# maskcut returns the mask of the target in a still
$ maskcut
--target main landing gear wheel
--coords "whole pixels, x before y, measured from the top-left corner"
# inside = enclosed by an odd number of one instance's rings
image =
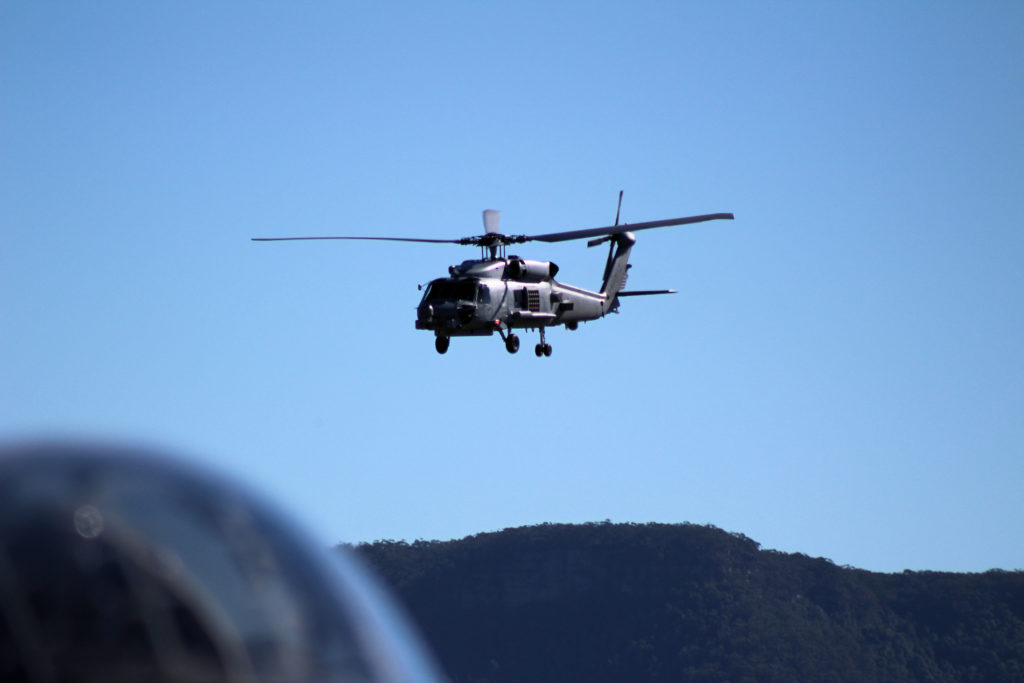
[[[445,336],[437,336],[435,342],[435,348],[439,354],[445,354],[449,347],[450,342],[450,338]]]
[[[536,345],[535,350],[536,357],[546,356],[550,356],[552,352],[552,348],[551,345],[547,344],[545,338],[545,329],[542,325],[539,330],[540,334],[540,343]]]
[[[511,354],[515,354],[519,350],[520,342],[518,336],[514,334],[511,334],[506,338],[505,343],[507,351]]]

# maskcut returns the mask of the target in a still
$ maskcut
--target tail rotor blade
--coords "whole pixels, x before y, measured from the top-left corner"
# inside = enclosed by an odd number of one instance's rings
[[[500,234],[500,211],[491,209],[483,210],[483,220],[486,234]]]

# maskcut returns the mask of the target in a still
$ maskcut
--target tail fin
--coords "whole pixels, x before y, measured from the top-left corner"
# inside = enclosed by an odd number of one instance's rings
[[[606,297],[608,306],[612,306],[617,295],[624,287],[627,277],[629,255],[632,247],[635,242],[635,237],[629,232],[613,234],[588,242],[588,246],[595,246],[605,240],[611,241],[600,293]],[[624,191],[620,190],[614,227],[618,227]]]
[[[611,236],[610,240],[611,244],[600,293],[607,298],[609,302],[613,301],[625,285],[629,265],[628,261],[632,247],[635,243],[635,236],[629,232],[623,232]]]

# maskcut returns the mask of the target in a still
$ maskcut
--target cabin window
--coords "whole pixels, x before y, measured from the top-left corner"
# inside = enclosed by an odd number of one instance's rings
[[[483,284],[478,284],[478,294],[477,299],[478,303],[485,304],[489,304],[491,300],[490,295],[490,291],[488,287]]]
[[[424,299],[429,302],[439,302],[449,300],[459,300],[472,301],[476,300],[477,283],[476,279],[441,279],[431,282]]]

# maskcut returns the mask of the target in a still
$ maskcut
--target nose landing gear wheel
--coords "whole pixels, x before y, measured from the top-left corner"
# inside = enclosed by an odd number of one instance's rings
[[[445,354],[449,347],[450,342],[450,338],[445,336],[438,336],[435,340],[435,348],[439,354]]]
[[[544,344],[542,349],[544,356],[549,357],[551,356],[552,352],[552,346],[549,344]]]
[[[543,345],[539,344],[538,343],[535,347],[535,354],[537,357],[541,357],[543,355],[544,351]]]
[[[520,342],[518,336],[514,334],[511,334],[506,338],[505,343],[507,351],[511,354],[515,354],[519,350]]]

